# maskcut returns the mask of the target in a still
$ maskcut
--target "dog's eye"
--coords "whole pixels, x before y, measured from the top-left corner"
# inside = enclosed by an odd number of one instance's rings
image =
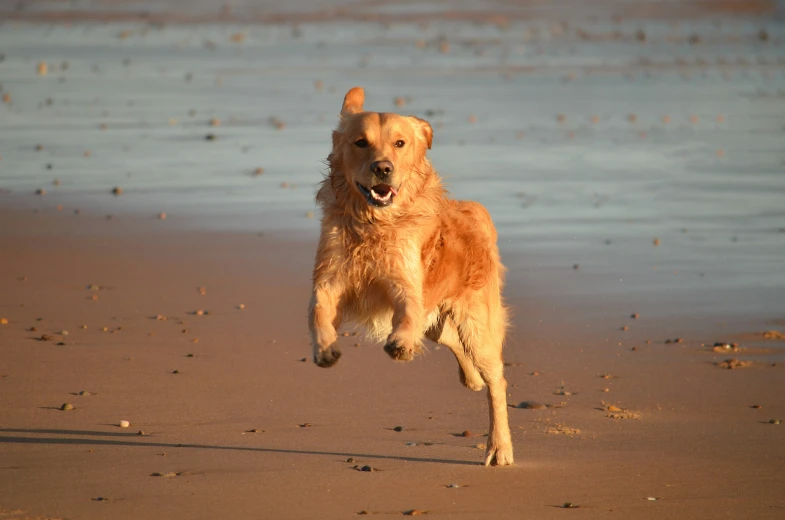
[[[363,139],[358,139],[360,140],[355,141],[354,145],[360,148],[364,148],[368,147],[368,143],[367,140]]]
[[[398,140],[395,142],[395,146],[399,148],[403,147],[405,144],[406,143],[402,140]]]

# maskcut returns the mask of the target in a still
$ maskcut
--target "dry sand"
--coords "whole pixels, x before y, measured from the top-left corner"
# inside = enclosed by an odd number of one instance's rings
[[[43,208],[39,211],[21,210],[0,212],[0,312],[9,322],[0,326],[0,510],[12,518],[346,518],[361,512],[394,516],[416,509],[441,518],[560,518],[565,515],[636,518],[780,518],[785,507],[784,427],[766,421],[785,418],[783,365],[760,353],[754,366],[726,371],[712,364],[727,357],[699,345],[716,338],[695,328],[691,339],[667,345],[662,340],[680,325],[662,321],[648,325],[661,332],[652,343],[608,323],[591,328],[586,314],[558,308],[555,301],[533,300],[514,284],[506,292],[517,314],[507,353],[510,404],[533,399],[552,407],[510,410],[517,465],[509,468],[481,467],[486,420],[485,398],[461,388],[453,358],[445,349],[436,349],[408,364],[394,364],[379,347],[350,335],[342,339],[345,355],[335,369],[323,370],[310,363],[305,321],[312,244],[250,233],[184,231],[166,221],[130,218],[109,220]],[[617,314],[618,322],[631,325],[648,321]],[[566,501],[581,506],[576,512],[559,509]],[[622,347],[607,345],[631,334]]]

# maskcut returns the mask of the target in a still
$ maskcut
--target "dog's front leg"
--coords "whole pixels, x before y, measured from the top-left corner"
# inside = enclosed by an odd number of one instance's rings
[[[421,291],[411,285],[398,283],[391,283],[389,289],[389,296],[393,304],[394,310],[392,322],[392,332],[388,337],[384,349],[391,358],[400,361],[411,361],[415,354],[421,350],[422,346],[423,322],[423,307]]]
[[[340,325],[341,318],[340,299],[342,291],[336,283],[322,283],[314,287],[309,309],[309,326],[312,340],[313,360],[318,366],[326,368],[335,364],[342,355],[337,345],[337,329]]]

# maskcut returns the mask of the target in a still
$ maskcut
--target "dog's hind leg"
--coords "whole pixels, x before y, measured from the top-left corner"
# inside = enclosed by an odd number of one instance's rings
[[[466,354],[472,361],[488,388],[489,420],[488,440],[484,465],[513,465],[513,450],[508,420],[506,394],[507,385],[503,372],[502,345],[506,320],[503,307],[496,315],[488,316],[487,308],[481,307],[480,316],[469,316],[458,325],[459,336],[466,347]],[[490,320],[498,320],[500,323],[491,323]]]
[[[473,362],[467,356],[456,327],[449,315],[444,313],[439,316],[437,323],[426,332],[426,337],[431,340],[447,347],[452,351],[459,365],[459,375],[461,383],[472,391],[479,391],[483,389],[485,384],[480,374],[475,367]]]

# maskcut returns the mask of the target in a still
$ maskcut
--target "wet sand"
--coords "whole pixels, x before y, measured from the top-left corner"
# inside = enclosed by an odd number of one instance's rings
[[[28,2],[0,11],[0,362],[0,515],[4,518],[345,518],[362,513],[395,517],[416,511],[443,518],[780,518],[785,510],[785,424],[785,340],[764,338],[785,331],[785,226],[783,219],[783,25],[774,2],[684,2],[678,11],[661,2],[593,2],[589,13],[565,9],[561,3],[504,2],[480,9],[470,2],[442,2],[426,13],[401,5],[332,3],[316,13],[291,2],[286,12],[238,0],[222,11],[214,4],[116,2]],[[306,312],[318,221],[312,199],[341,97],[355,83],[367,87],[369,108],[416,114],[435,125],[433,161],[456,197],[478,200],[488,207],[498,227],[514,321],[505,350],[510,405],[535,404],[510,410],[516,467],[482,468],[486,398],[461,387],[452,354],[433,345],[412,363],[399,365],[347,327],[341,362],[328,371],[311,364]]]
[[[587,313],[532,294],[514,282],[506,292],[516,314],[506,353],[510,405],[535,400],[548,408],[510,410],[517,465],[509,468],[481,467],[486,420],[486,399],[461,387],[452,354],[431,344],[427,354],[408,364],[394,364],[379,347],[352,335],[342,338],[344,357],[328,371],[310,364],[305,315],[313,243],[254,233],[184,231],[171,222],[128,218],[107,219],[43,208],[0,212],[1,315],[9,322],[0,326],[0,450],[0,507],[14,518],[257,518],[345,518],[361,512],[395,516],[415,509],[443,518],[556,518],[570,513],[593,519],[615,514],[630,518],[778,518],[783,512],[783,427],[766,421],[785,418],[783,368],[780,343],[760,339],[753,355],[716,353],[701,344],[732,340],[736,332],[710,320],[685,323],[653,319],[642,311],[636,320],[606,304],[600,324]],[[730,357],[753,361],[752,366],[727,371],[713,364]],[[559,509],[567,501],[581,507],[576,513]],[[610,418],[622,411],[637,412],[637,418]],[[545,283],[532,276],[534,292]],[[663,343],[679,333],[683,342]]]

